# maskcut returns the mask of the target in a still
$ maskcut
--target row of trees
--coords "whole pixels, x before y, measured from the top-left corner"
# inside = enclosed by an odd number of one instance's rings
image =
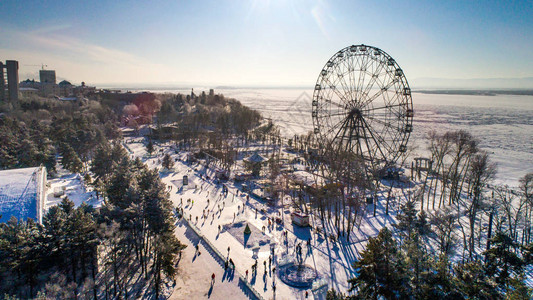
[[[354,296],[345,297],[341,295],[330,294],[330,299],[378,299],[382,297],[386,299],[530,299],[533,295],[532,289],[525,284],[523,271],[524,261],[511,252],[512,242],[506,235],[500,232],[492,240],[494,245],[484,253],[487,257],[486,261],[476,260],[465,262],[451,263],[447,255],[433,256],[424,245],[420,238],[420,233],[414,231],[401,245],[396,241],[389,229],[385,228],[380,231],[377,237],[369,239],[366,249],[361,254],[361,259],[354,264],[357,274],[354,278],[350,279],[351,291],[355,292]]]
[[[415,197],[420,204],[420,210],[433,210],[443,221],[442,229],[448,232],[448,236],[460,236],[462,240],[462,259],[472,260],[480,251],[475,249],[485,249],[489,246],[494,230],[503,232],[523,247],[531,242],[531,231],[533,204],[532,193],[533,175],[529,174],[520,179],[520,185],[519,190],[513,190],[506,187],[490,185],[496,173],[496,165],[491,162],[489,155],[478,147],[479,142],[466,131],[455,131],[442,134],[431,132],[428,137],[430,154],[433,164],[431,169],[421,175],[422,186]],[[454,232],[446,224],[451,222],[459,227],[459,232]]]
[[[22,298],[33,298],[38,291],[51,297],[68,298],[75,298],[75,294],[97,295],[96,285],[98,265],[97,258],[98,237],[96,224],[97,212],[91,207],[84,204],[74,209],[74,204],[66,198],[62,203],[49,209],[43,220],[43,225],[37,224],[31,218],[27,221],[19,221],[13,218],[6,223],[0,224],[0,256],[2,260],[0,267],[0,293],[16,296]],[[57,285],[59,281],[63,282],[61,286]]]
[[[104,197],[104,205],[96,210],[84,204],[76,208],[67,198],[58,206],[50,208],[44,217],[42,226],[30,220],[22,222],[12,218],[8,223],[0,224],[0,294],[11,295],[20,298],[45,297],[63,299],[72,299],[82,296],[92,298],[126,298],[137,295],[144,291],[158,297],[161,291],[161,286],[175,275],[179,254],[184,246],[174,236],[174,219],[166,188],[155,171],[150,170],[139,160],[131,161],[120,143],[121,135],[117,126],[118,120],[117,115],[113,109],[121,111],[121,107],[111,107],[98,101],[65,102],[49,99],[35,98],[8,105],[0,105],[0,110],[4,113],[0,118],[0,168],[30,167],[45,164],[50,175],[54,173],[57,157],[61,157],[60,163],[70,172],[85,172],[85,183],[94,185],[98,197]],[[152,104],[158,101],[142,101],[137,104],[143,112],[155,109]]]
[[[60,102],[56,100],[42,99],[34,99],[32,100],[23,100],[8,110],[0,118],[0,168],[5,169],[25,167],[33,167],[42,164],[47,167],[48,172],[52,174],[56,171],[56,158],[59,153],[62,157],[61,164],[68,170],[74,172],[86,171],[92,158],[95,148],[106,140],[120,138],[120,133],[116,124],[116,118],[111,109],[95,101],[75,103]]]
[[[524,281],[524,268],[532,263],[533,243],[526,247],[521,247],[510,237],[505,232],[499,231],[490,239],[490,247],[482,253],[484,258],[465,261],[451,262],[451,252],[432,248],[436,236],[443,238],[437,228],[440,221],[436,218],[428,218],[424,212],[417,213],[414,202],[410,201],[403,205],[394,234],[386,227],[381,230],[377,237],[369,239],[365,249],[361,254],[361,259],[353,264],[357,275],[349,281],[354,296],[345,297],[331,292],[330,299],[377,299],[381,297],[388,299],[428,299],[432,298],[443,299],[531,299],[533,291]]]
[[[105,261],[103,273],[104,283],[114,283],[105,285],[105,293],[113,297],[127,297],[129,288],[128,283],[133,279],[141,276],[150,281],[155,297],[158,298],[165,278],[173,278],[176,274],[176,262],[181,251],[185,246],[178,241],[174,235],[175,221],[172,207],[166,187],[161,181],[156,170],[150,170],[138,159],[133,161],[128,158],[125,152],[120,152],[120,145],[115,145],[106,160],[113,162],[111,170],[106,170],[100,166],[93,165],[93,169],[98,179],[103,178],[107,183],[104,191],[107,201],[101,210],[102,222],[100,226],[105,229],[106,239],[102,244],[101,259]],[[100,149],[99,153],[107,153]]]
[[[221,149],[224,141],[234,137],[240,137],[234,141],[244,141],[248,136],[248,132],[257,126],[262,116],[256,111],[244,106],[237,100],[225,98],[223,95],[207,95],[195,98],[187,97],[179,94],[165,97],[168,99],[163,100],[161,108],[158,114],[158,127],[160,127],[171,124],[174,128],[171,133],[153,137],[160,139],[170,139],[179,144],[179,143],[190,146],[194,145],[202,149]]]
[[[38,291],[42,296],[72,299],[81,296],[100,298],[126,298],[137,295],[142,291],[144,284],[134,286],[131,282],[145,282],[156,298],[160,295],[162,285],[176,275],[177,260],[184,246],[174,236],[174,216],[169,196],[156,171],[150,170],[139,160],[131,161],[119,143],[113,145],[103,144],[96,150],[97,155],[91,166],[95,178],[94,182],[101,189],[100,193],[107,198],[102,208],[96,210],[84,204],[76,208],[67,198],[59,205],[49,209],[43,220],[43,226],[31,221],[18,221],[14,218],[5,224],[0,224],[0,256],[3,262],[0,266],[0,293],[14,295],[21,298],[35,297]]]
[[[485,216],[494,233],[490,236],[491,229],[484,228],[485,235],[478,231],[475,251],[478,255],[465,255],[465,250],[469,245],[467,241],[468,234],[461,224],[461,218],[469,219],[468,209],[458,210],[459,202],[429,213],[424,210],[418,211],[418,199],[413,199],[404,204],[396,218],[398,222],[392,229],[383,228],[377,237],[370,238],[359,260],[353,264],[357,275],[349,281],[353,295],[346,296],[333,290],[328,293],[328,299],[431,299],[532,299],[533,289],[526,283],[524,270],[533,263],[533,243],[527,240],[529,227],[525,221],[529,216],[528,205],[532,204],[533,174],[528,174],[520,180],[520,194],[508,189],[500,188],[495,190],[495,194],[505,194],[484,199],[484,202],[493,201],[490,220]],[[457,243],[461,234],[464,238],[462,247]],[[482,235],[487,244],[479,243]],[[463,248],[463,255],[457,256],[459,252]],[[495,199],[504,199],[503,203]],[[475,222],[481,222],[480,216]]]

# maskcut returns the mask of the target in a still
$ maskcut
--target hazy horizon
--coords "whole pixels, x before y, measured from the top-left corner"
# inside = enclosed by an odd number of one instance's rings
[[[455,89],[460,90],[529,90],[533,89],[533,77],[526,77],[524,78],[485,78],[463,79],[425,78],[414,79],[408,82],[413,90],[451,90]],[[282,85],[232,84],[200,83],[189,83],[171,82],[151,83],[133,82],[131,83],[94,83],[98,88],[121,88],[142,89],[146,88],[159,89],[181,89],[201,87],[206,89],[210,88],[239,89],[312,89],[315,82],[305,85]]]

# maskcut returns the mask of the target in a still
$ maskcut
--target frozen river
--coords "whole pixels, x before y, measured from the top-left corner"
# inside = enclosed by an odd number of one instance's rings
[[[480,140],[480,147],[491,154],[491,159],[498,164],[497,182],[506,183],[512,186],[516,186],[519,178],[529,172],[533,172],[533,96],[521,96],[501,95],[489,96],[467,95],[444,95],[413,93],[412,97],[415,112],[413,133],[409,142],[419,146],[418,152],[423,153],[425,148],[425,137],[430,130],[434,129],[440,132],[463,129],[467,130]],[[282,128],[282,133],[287,136],[291,136],[295,133],[304,133],[312,129],[311,106],[312,90],[288,89],[230,89],[216,91],[235,98],[244,104],[262,112],[264,116],[270,118]]]

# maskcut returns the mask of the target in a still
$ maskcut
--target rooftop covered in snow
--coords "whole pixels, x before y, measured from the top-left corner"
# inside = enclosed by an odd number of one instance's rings
[[[32,168],[25,168],[6,170],[0,170],[0,222],[7,222],[13,216],[20,220],[24,220],[31,218],[41,223],[42,219],[42,210],[44,201],[46,185],[46,168],[42,167],[34,167]]]

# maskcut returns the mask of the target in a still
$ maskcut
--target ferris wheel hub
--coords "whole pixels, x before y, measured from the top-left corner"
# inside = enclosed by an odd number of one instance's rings
[[[349,114],[350,117],[358,117],[358,118],[362,116],[361,110],[357,108],[352,108]]]

